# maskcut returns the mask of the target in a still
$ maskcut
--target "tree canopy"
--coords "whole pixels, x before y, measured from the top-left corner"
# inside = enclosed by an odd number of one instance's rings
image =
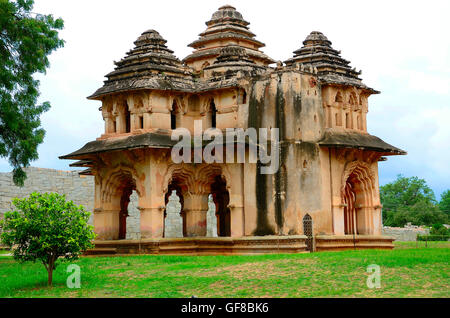
[[[65,196],[54,193],[38,193],[34,192],[27,198],[20,199],[16,198],[12,201],[17,210],[5,213],[4,219],[0,221],[2,232],[0,236],[2,243],[13,248],[13,258],[21,262],[30,261],[34,262],[39,261],[44,265],[48,273],[48,284],[52,285],[52,274],[57,265],[57,260],[61,258],[68,261],[77,259],[83,251],[93,246],[92,241],[95,236],[92,226],[88,224],[90,214],[81,206],[77,206],[71,201],[66,201]]]
[[[42,15],[31,12],[35,0],[0,0],[0,151],[0,157],[7,158],[13,169],[13,179],[15,184],[22,186],[26,177],[23,167],[29,166],[30,162],[38,158],[37,146],[43,142],[45,131],[41,128],[40,115],[50,108],[49,101],[38,105],[39,89],[39,81],[32,77],[36,73],[45,73],[49,65],[48,55],[56,49],[63,46],[64,42],[58,36],[58,30],[63,29],[63,19],[56,19],[51,15]]]
[[[450,216],[450,190],[447,190],[442,193],[441,198],[439,205],[440,208],[442,212],[446,213],[447,216]]]
[[[444,213],[437,202],[433,191],[427,184],[425,180],[414,176],[409,178],[399,175],[395,181],[380,187],[380,197],[383,208],[383,224],[387,226],[403,226],[409,222],[416,225],[422,225],[431,226],[434,224],[442,224],[448,222],[448,214]]]

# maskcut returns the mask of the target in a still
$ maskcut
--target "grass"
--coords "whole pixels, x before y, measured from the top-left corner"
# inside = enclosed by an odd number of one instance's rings
[[[429,242],[428,248],[421,247],[417,248],[415,242],[396,243],[396,249],[391,251],[377,250],[326,252],[307,254],[288,254],[245,256],[154,256],[150,255],[118,257],[84,257],[75,262],[81,267],[81,289],[70,289],[66,287],[66,279],[70,273],[66,273],[67,263],[60,264],[54,272],[54,287],[50,288],[46,286],[46,272],[43,265],[30,263],[18,264],[10,257],[0,257],[0,297],[190,297],[194,295],[198,297],[392,297],[450,297],[449,280],[450,242]],[[369,289],[365,283],[369,274],[366,270],[369,264],[378,264],[381,268],[381,289]]]

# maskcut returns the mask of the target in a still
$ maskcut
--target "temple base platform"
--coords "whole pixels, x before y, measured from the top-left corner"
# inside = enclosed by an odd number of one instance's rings
[[[336,251],[340,250],[373,249],[394,249],[393,241],[396,239],[386,236],[362,235],[344,235],[340,236],[330,235],[319,235],[315,237],[315,251]]]
[[[302,253],[309,252],[306,243],[307,237],[303,235],[298,235],[294,236],[259,236],[235,238],[225,237],[203,237],[181,238],[166,238],[134,240],[126,240],[94,241],[95,247],[85,252],[84,255],[110,256],[115,255],[144,254],[167,255],[248,255],[278,253]],[[393,238],[384,236],[370,236],[358,235],[354,237],[350,235],[340,236],[329,236],[321,235],[315,237],[314,241],[315,251],[328,251],[352,249],[393,249]]]

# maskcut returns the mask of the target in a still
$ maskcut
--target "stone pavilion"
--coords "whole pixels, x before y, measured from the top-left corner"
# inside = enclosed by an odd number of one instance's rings
[[[289,60],[283,62],[272,59],[261,50],[264,46],[249,29],[249,24],[233,6],[223,6],[214,13],[198,39],[189,44],[194,51],[182,60],[178,59],[166,45],[166,41],[156,30],[147,30],[134,41],[134,46],[106,77],[104,85],[87,98],[101,103],[100,109],[105,125],[104,133],[78,150],[59,158],[79,160],[73,165],[87,168],[82,173],[95,176],[94,228],[97,235],[96,250],[113,249],[119,253],[215,254],[289,252],[351,248],[392,248],[392,238],[380,235],[382,222],[377,164],[388,156],[407,154],[367,132],[368,99],[371,95],[380,93],[362,83],[360,75],[321,32],[312,31]],[[214,128],[223,132],[228,128],[279,128],[279,148],[270,148],[279,154],[279,169],[270,175],[261,173],[263,162],[176,163],[170,154],[176,142],[170,137],[176,129],[183,128],[195,135],[195,122],[201,122],[203,130]],[[165,237],[164,228],[168,198],[174,190],[180,199],[184,238]],[[125,240],[127,209],[132,191],[138,194],[141,240]],[[208,201],[209,194],[213,197],[216,208],[217,237],[206,237]],[[243,143],[233,142],[235,150],[243,146],[247,154],[251,145],[247,140]]]

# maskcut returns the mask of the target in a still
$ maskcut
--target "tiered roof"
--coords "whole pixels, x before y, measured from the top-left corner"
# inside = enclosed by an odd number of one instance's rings
[[[242,72],[249,73],[259,71],[264,71],[265,67],[258,65],[253,61],[249,57],[245,49],[240,46],[233,45],[231,46],[227,46],[222,48],[219,55],[213,64],[209,66],[204,68],[204,70],[207,75],[207,77],[211,79],[215,77],[231,77],[235,76],[238,72]]]
[[[275,62],[258,49],[265,45],[256,40],[254,34],[248,28],[249,22],[245,21],[242,16],[234,7],[227,5],[222,7],[212,15],[212,19],[206,22],[207,28],[200,36],[198,40],[189,45],[196,50],[181,62],[166,45],[166,41],[156,30],[147,30],[134,42],[135,46],[123,59],[115,63],[116,67],[114,71],[106,75],[107,79],[102,87],[88,98],[92,99],[100,99],[106,95],[119,92],[144,89],[167,90],[190,92],[197,92],[238,85],[233,77],[240,71],[249,75],[266,70],[268,65]],[[378,92],[364,85],[359,77],[360,73],[349,66],[350,62],[340,57],[340,52],[331,47],[331,42],[321,32],[313,31],[303,42],[303,47],[294,52],[294,57],[286,61],[287,67],[299,64],[317,69],[317,73],[321,82],[325,84],[331,84],[350,85],[366,89],[373,93]],[[202,65],[199,61],[208,61],[202,67],[204,76],[200,81],[195,78],[193,64]]]
[[[155,30],[147,30],[134,42],[135,48],[128,52],[126,56],[118,62],[115,62],[116,67],[114,71],[106,75],[108,79],[104,82],[104,86],[96,91],[90,98],[95,99],[110,93],[126,90],[145,88],[156,89],[167,86],[166,81],[169,77],[174,87],[180,86],[183,87],[187,85],[185,82],[191,78],[190,70],[177,58],[173,55],[173,51],[167,48],[165,39]]]
[[[336,50],[331,47],[332,42],[328,40],[326,36],[322,33],[317,31],[312,31],[303,42],[303,47],[295,51],[294,52],[294,57],[284,62],[289,66],[297,63],[309,66],[315,67],[321,81],[325,83],[351,85],[368,89],[375,93],[376,91],[373,90],[364,85],[359,77],[361,71],[357,71],[349,66],[350,62],[344,59],[340,56],[341,52]]]
[[[250,59],[259,62],[259,64],[266,65],[274,63],[272,59],[258,49],[265,46],[265,44],[255,39],[255,35],[248,28],[249,22],[245,21],[240,13],[232,6],[227,5],[219,8],[212,16],[211,20],[206,22],[207,28],[204,32],[200,34],[200,38],[188,45],[196,50],[182,61],[188,64],[198,60],[206,60],[218,57],[222,47],[229,45],[231,41],[234,45],[238,45],[244,48]]]

